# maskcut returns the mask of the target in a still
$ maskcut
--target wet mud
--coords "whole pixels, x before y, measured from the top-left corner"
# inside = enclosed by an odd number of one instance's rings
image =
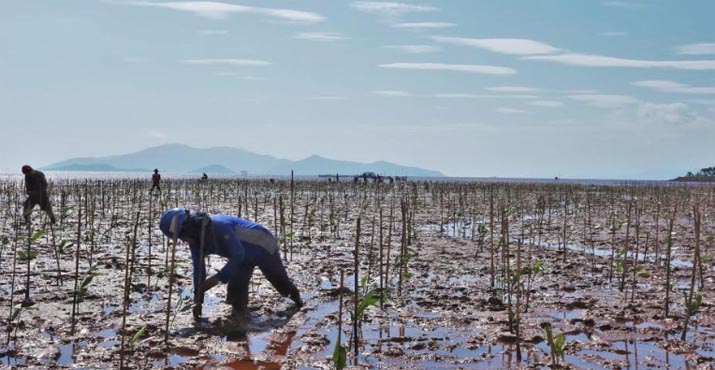
[[[715,358],[715,233],[715,197],[713,187],[569,186],[509,184],[337,184],[298,182],[291,193],[290,182],[212,180],[206,183],[187,181],[168,182],[163,194],[151,197],[144,181],[54,181],[53,204],[63,220],[51,229],[44,215],[35,209],[31,231],[17,216],[17,203],[22,200],[19,183],[2,182],[2,241],[0,291],[0,368],[113,368],[140,369],[332,369],[335,344],[339,335],[347,353],[347,369],[424,369],[566,368],[571,369],[712,369]],[[225,302],[225,284],[208,291],[200,320],[192,317],[191,259],[186,244],[176,245],[174,274],[169,273],[172,244],[162,236],[156,224],[163,209],[178,205],[214,213],[237,214],[263,223],[278,234],[287,270],[301,291],[306,306],[299,308],[277,293],[256,269],[251,283],[249,313],[237,316]],[[383,301],[367,307],[359,319],[357,357],[354,332],[356,219],[360,219],[358,297],[370,290],[385,293]],[[702,298],[682,337],[691,285]],[[563,356],[555,356],[545,328],[564,336]],[[700,260],[695,259],[695,205],[703,217],[700,223]],[[208,262],[209,271],[219,270],[226,261],[213,256]],[[131,273],[127,307],[123,300],[127,267]],[[166,331],[170,276],[172,284],[168,337]],[[337,327],[341,298],[343,305],[341,327]],[[76,265],[78,229],[80,254]],[[670,235],[671,259],[666,255]],[[28,245],[34,256],[27,262]],[[133,236],[138,211],[137,238]]]

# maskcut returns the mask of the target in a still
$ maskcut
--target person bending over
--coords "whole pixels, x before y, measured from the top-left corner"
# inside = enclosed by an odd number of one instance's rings
[[[230,215],[211,215],[204,213],[192,213],[184,208],[172,208],[163,214],[160,221],[160,229],[169,238],[177,238],[189,244],[193,265],[193,280],[195,295],[194,317],[200,317],[204,293],[215,286],[220,282],[227,283],[227,303],[232,305],[235,313],[248,313],[248,303],[249,283],[255,267],[258,267],[266,278],[283,297],[289,296],[299,308],[303,305],[298,289],[288,276],[281,259],[277,239],[269,230],[257,223]],[[229,259],[220,271],[207,279],[204,258],[212,253]]]

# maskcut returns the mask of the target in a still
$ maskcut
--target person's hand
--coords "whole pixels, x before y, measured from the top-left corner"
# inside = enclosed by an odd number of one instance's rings
[[[201,285],[200,290],[202,294],[201,295],[205,294],[205,292],[217,285],[219,282],[217,275],[213,275],[204,281]]]

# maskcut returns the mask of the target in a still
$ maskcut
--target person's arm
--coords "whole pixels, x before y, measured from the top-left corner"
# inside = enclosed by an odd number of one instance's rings
[[[231,279],[245,258],[245,252],[244,247],[237,235],[235,230],[232,225],[225,224],[217,230],[216,241],[219,245],[217,247],[227,253],[224,257],[228,258],[227,262],[221,270],[216,275],[219,281],[226,283]]]
[[[199,246],[192,243],[190,246],[193,268],[193,274],[194,292],[196,293],[201,286],[206,275],[205,263],[202,262],[199,255],[200,253]]]

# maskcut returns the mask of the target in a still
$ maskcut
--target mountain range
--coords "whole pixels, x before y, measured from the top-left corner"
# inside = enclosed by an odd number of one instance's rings
[[[293,161],[255,153],[238,148],[228,147],[195,148],[182,144],[166,144],[127,154],[99,157],[90,157],[74,158],[54,163],[42,168],[43,170],[66,171],[119,171],[148,172],[156,168],[163,172],[224,174],[225,175],[244,173],[259,175],[279,175],[290,174],[292,169],[296,175],[308,175],[331,174],[354,175],[369,171],[382,175],[432,177],[441,177],[445,175],[437,171],[400,165],[383,161],[369,163],[335,160],[314,155],[299,161]]]

